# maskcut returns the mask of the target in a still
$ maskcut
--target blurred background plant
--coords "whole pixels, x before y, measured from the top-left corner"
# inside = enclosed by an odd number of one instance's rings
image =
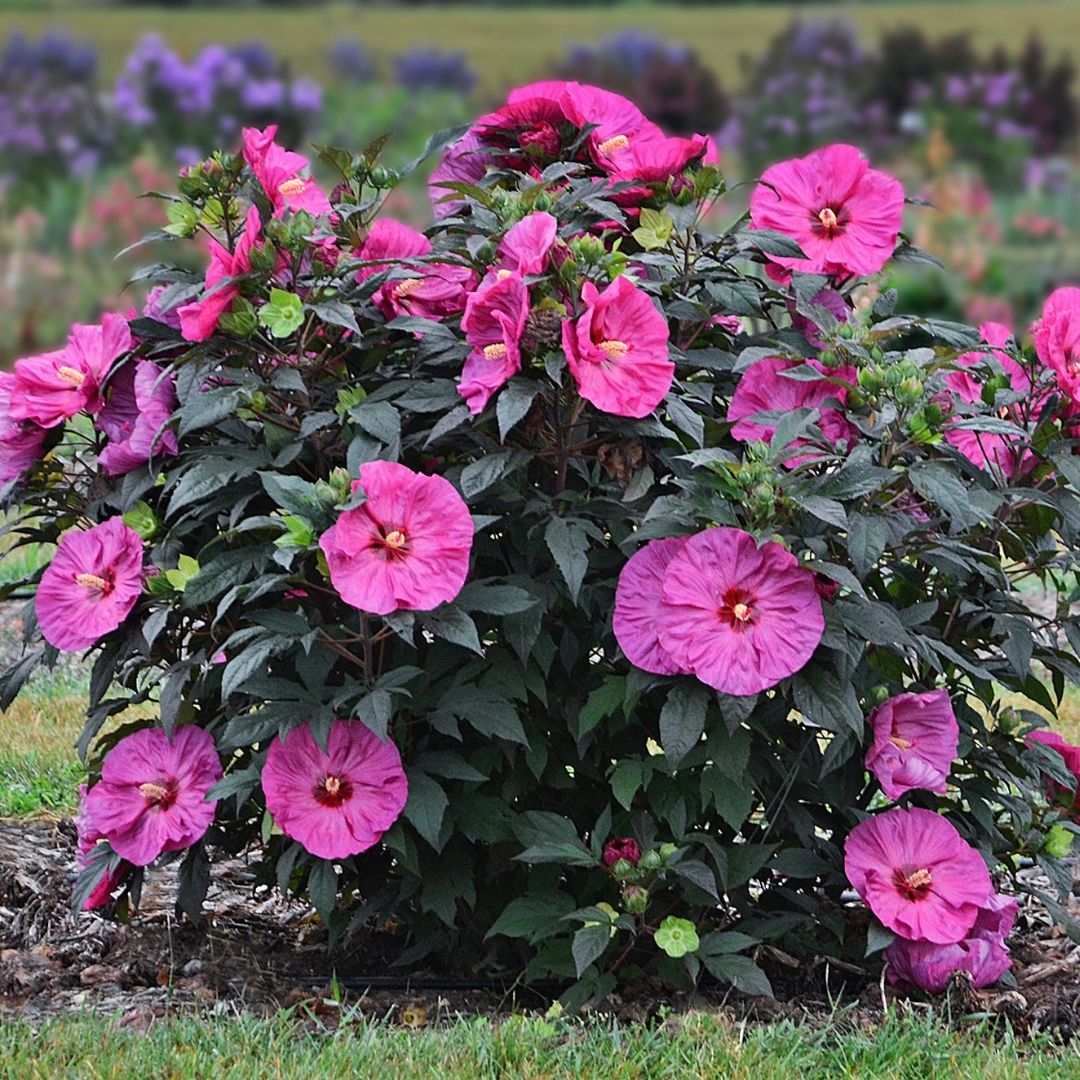
[[[716,19],[729,26],[742,9],[611,8],[588,20],[592,37],[567,43],[586,15],[564,9],[535,21],[532,14],[429,9],[404,39],[381,36],[387,12],[357,17],[323,7],[334,27],[317,63],[300,70],[288,59],[325,29],[320,13],[251,4],[226,18],[193,8],[168,19],[132,4],[124,6],[126,40],[138,39],[124,58],[104,18],[87,21],[56,9],[94,42],[54,29],[34,37],[12,30],[0,58],[0,364],[55,343],[71,321],[96,318],[104,293],[118,309],[139,296],[122,291],[132,264],[112,255],[164,221],[161,202],[132,198],[144,190],[163,189],[177,166],[237,140],[242,126],[278,123],[280,140],[301,149],[312,142],[358,148],[389,132],[393,137],[384,159],[392,166],[417,156],[432,131],[461,125],[496,102],[508,85],[536,78],[572,78],[605,86],[636,101],[647,115],[674,133],[716,136],[730,182],[749,180],[767,164],[836,140],[853,141],[937,209],[912,211],[912,239],[960,272],[947,278],[931,266],[907,266],[893,275],[908,308],[1023,326],[1049,287],[1080,276],[1080,202],[1075,155],[1080,114],[1075,66],[1068,55],[1055,56],[1065,5],[1046,5],[1038,38],[1010,40],[1002,25],[994,33],[1009,46],[973,44],[973,37],[903,21],[903,7],[874,34],[858,32],[854,18],[795,19],[785,26],[770,12],[759,15],[776,33],[759,33],[738,66],[691,42],[713,40]],[[527,69],[502,59],[496,69],[486,49],[496,15],[529,36]],[[416,223],[427,219],[427,200],[419,184],[393,191],[390,212]],[[206,44],[206,29],[227,26],[230,43]],[[131,35],[131,27],[167,26],[169,35]],[[503,40],[503,53],[520,56],[522,41]],[[967,4],[973,26],[987,5]],[[290,39],[296,25],[305,27],[306,44]],[[365,30],[338,34],[340,24]],[[12,14],[0,26],[18,25]]]

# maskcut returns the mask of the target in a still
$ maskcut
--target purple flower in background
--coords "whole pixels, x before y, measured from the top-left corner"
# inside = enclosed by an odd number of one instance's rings
[[[338,76],[356,84],[366,84],[374,80],[376,73],[374,63],[368,51],[360,41],[353,39],[340,39],[328,50],[327,59]]]
[[[446,90],[467,94],[476,83],[476,73],[469,65],[463,52],[450,52],[418,45],[406,53],[395,57],[393,61],[396,82],[409,91],[432,90]]]

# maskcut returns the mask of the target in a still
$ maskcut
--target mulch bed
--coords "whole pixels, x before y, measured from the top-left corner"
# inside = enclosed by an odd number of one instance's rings
[[[140,912],[127,924],[70,910],[76,836],[70,822],[0,821],[0,1017],[13,1014],[36,1023],[58,1014],[91,1010],[118,1015],[122,1024],[143,1029],[158,1018],[184,1011],[269,1014],[289,1004],[328,1027],[351,1013],[418,1026],[457,1016],[546,1009],[551,997],[520,986],[515,992],[470,988],[468,980],[443,972],[401,972],[388,966],[400,943],[391,934],[369,933],[351,948],[328,954],[324,932],[308,908],[260,886],[240,859],[216,864],[201,927],[175,917],[175,871],[168,869],[147,875]],[[834,1016],[837,1000],[856,1005],[855,1022],[877,1023],[886,1011],[925,1007],[930,998],[908,1000],[856,968],[842,969],[827,961],[806,964],[764,945],[755,957],[771,977],[778,998],[751,998],[719,987],[691,995],[666,993],[650,981],[626,986],[604,1006],[623,1021],[650,1021],[661,1007],[723,1009],[735,1019],[812,1021]],[[1021,1036],[1047,1031],[1068,1042],[1080,1028],[1080,949],[1035,905],[1025,904],[1012,942],[1016,988],[979,991],[957,978],[947,995],[949,1016],[1007,1019]],[[345,987],[343,1008],[325,1002],[335,970]],[[1070,904],[1080,918],[1080,898]]]

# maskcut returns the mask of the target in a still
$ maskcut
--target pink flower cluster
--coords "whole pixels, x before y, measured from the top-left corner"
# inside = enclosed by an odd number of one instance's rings
[[[629,559],[620,574],[615,599],[614,632],[627,660],[643,670],[662,675],[691,674],[713,688],[732,695],[748,696],[769,688],[806,666],[824,633],[824,615],[814,576],[777,542],[759,546],[751,535],[739,529],[716,527],[690,537],[651,541]]]
[[[505,106],[479,119],[447,153],[429,180],[437,217],[457,212],[461,205],[446,185],[459,182],[474,183],[483,178],[490,167],[511,167],[538,177],[545,165],[558,160],[577,160],[595,167],[612,182],[629,182],[639,185],[668,181],[696,162],[711,163],[719,159],[713,140],[699,134],[690,138],[669,137],[628,100],[612,92],[574,82],[550,81],[534,83],[511,91]],[[631,206],[649,189],[643,186],[626,190],[616,198]]]
[[[852,885],[883,925],[897,935],[886,951],[889,981],[901,986],[913,986],[935,992],[943,989],[954,972],[968,971],[976,988],[994,983],[1011,965],[1006,939],[1016,919],[1017,900],[996,893],[981,855],[967,844],[949,821],[931,810],[894,808],[863,821],[850,832],[845,845],[845,872]]]

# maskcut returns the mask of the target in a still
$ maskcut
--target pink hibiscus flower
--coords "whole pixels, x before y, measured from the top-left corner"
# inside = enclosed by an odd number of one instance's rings
[[[614,415],[641,418],[653,411],[671,388],[675,369],[668,352],[669,330],[667,322],[648,296],[626,276],[620,276],[601,293],[588,281],[581,292],[586,311],[575,321],[565,320],[562,329],[563,345],[569,368],[577,383],[580,396],[601,410]]]
[[[143,583],[143,546],[141,538],[117,516],[85,531],[68,531],[61,539],[58,547],[38,586],[35,603],[38,624],[45,639],[57,648],[66,651],[78,651],[89,647],[123,623],[137,602]]]
[[[799,566],[795,556],[773,541],[759,547],[751,535],[739,529],[719,527],[694,535],[672,556],[664,576],[661,601],[658,612],[659,642],[677,668],[690,672],[711,687],[731,695],[750,695],[773,686],[802,668],[812,656],[824,633],[824,616],[813,573]]]
[[[1020,454],[1016,439],[1008,435],[983,432],[949,426],[945,432],[945,440],[979,468],[995,465],[1008,479],[1031,469],[1038,461],[1030,450]],[[980,325],[979,330],[984,341],[995,348],[991,353],[1010,380],[1011,388],[1018,393],[1032,394],[1033,388],[1029,376],[1021,365],[1002,350],[1012,336],[1012,331],[1001,323],[988,322]],[[957,357],[956,364],[961,368],[946,375],[945,383],[957,397],[969,403],[982,402],[982,384],[978,372],[970,371],[985,360],[986,352],[972,351]],[[1047,396],[1045,390],[1031,401],[1034,409],[1039,409]],[[1021,419],[1012,408],[1003,411],[1004,418],[1020,423]]]
[[[498,247],[499,267],[526,276],[541,273],[545,268],[548,256],[557,239],[558,221],[548,212],[533,212],[519,221],[506,234]]]
[[[587,141],[590,152],[597,165],[610,173],[616,173],[629,162],[628,153],[639,138],[653,139],[664,137],[662,131],[647,119],[632,102],[618,94],[598,87],[570,82],[561,85],[561,98],[566,117],[579,128],[591,126]],[[550,87],[553,92],[560,87],[559,83],[533,85]]]
[[[916,988],[935,993],[943,992],[954,972],[967,971],[976,989],[995,983],[1012,965],[1006,940],[1016,921],[1018,904],[1014,897],[994,893],[979,912],[974,925],[965,938],[954,944],[939,944],[909,941],[899,937],[886,949],[885,956],[889,966],[886,974],[890,983],[904,989]]]
[[[100,324],[90,325],[75,324],[71,329],[65,349],[15,361],[8,416],[13,420],[29,421],[42,428],[53,428],[80,412],[94,413],[101,407],[100,388],[113,363],[133,346],[127,320],[120,315],[106,314]]]
[[[670,675],[689,672],[677,666],[659,641],[664,578],[671,560],[684,548],[687,537],[675,537],[650,541],[631,556],[620,572],[616,591],[613,623],[614,633],[627,659],[636,667],[653,674]]]
[[[398,750],[392,741],[378,739],[361,721],[337,719],[331,726],[326,750],[320,749],[307,723],[290,731],[285,738],[272,740],[261,776],[267,808],[282,831],[314,855],[326,859],[343,859],[372,847],[398,818],[407,801],[408,787]]]
[[[367,501],[358,508],[345,511],[319,541],[327,559],[332,583],[345,602],[362,611],[383,615],[398,610],[430,610],[457,597],[466,579],[474,529],[468,507],[450,483],[441,476],[419,474],[401,464],[385,461],[364,463],[352,490],[363,489]]]
[[[176,434],[165,427],[176,405],[175,378],[150,360],[140,360],[123,366],[110,381],[108,400],[97,419],[97,426],[106,433],[110,441],[98,457],[101,468],[107,475],[114,476],[125,474],[147,463],[154,456],[178,454]]]
[[[9,372],[0,372],[0,486],[19,478],[40,459],[47,433],[45,429],[26,421],[14,419],[11,415],[12,396],[18,393],[16,376]]]
[[[231,252],[215,239],[210,240],[210,264],[206,272],[204,292],[201,299],[184,305],[178,309],[182,335],[188,341],[205,341],[216,331],[221,315],[228,311],[233,301],[239,294],[238,285],[226,280],[248,273],[251,269],[251,251],[260,241],[261,223],[258,209],[253,205],[247,212],[244,230]]]
[[[86,806],[87,785],[80,785],[78,790],[79,798],[79,805],[74,821],[77,837],[77,849],[76,864],[80,873],[88,863],[90,854],[100,842],[106,840],[105,835],[94,825]],[[112,898],[113,893],[133,867],[124,859],[112,873],[103,875],[84,903],[83,910],[96,910],[106,905]]]
[[[888,965],[886,976],[889,983],[903,990],[918,989],[933,993],[942,993],[955,973],[963,971],[970,974],[974,988],[982,988],[997,982],[1012,965],[1009,949],[1002,939],[991,937],[969,937],[953,944],[937,944],[896,938],[886,949],[885,955]]]
[[[1080,404],[1080,288],[1070,286],[1057,289],[1046,299],[1040,319],[1031,327],[1039,359],[1055,372],[1059,385],[1072,402]]]
[[[870,712],[868,723],[873,732],[873,742],[867,753],[865,764],[878,780],[885,794],[894,801],[910,790],[945,791],[951,764],[957,755],[959,729],[948,692],[943,689],[919,694],[899,694]]]
[[[1048,776],[1046,779],[1048,796],[1069,811],[1074,821],[1080,822],[1080,747],[1067,742],[1058,734],[1048,729],[1038,729],[1027,734],[1026,743],[1039,743],[1057,752],[1062,758],[1066,769],[1078,779],[1075,790],[1070,790]]]
[[[520,369],[520,340],[529,312],[528,292],[521,274],[500,271],[502,275],[469,296],[461,323],[461,327],[472,350],[464,365],[458,390],[474,416],[482,411],[494,393]]]
[[[756,421],[751,418],[762,412],[786,413],[798,408],[813,408],[819,411],[818,426],[825,438],[834,443],[844,440],[851,444],[857,434],[840,409],[826,405],[830,401],[843,405],[847,398],[847,388],[830,380],[836,379],[843,383],[853,383],[856,377],[855,370],[849,367],[828,370],[816,360],[792,360],[776,357],[757,361],[743,372],[728,410],[727,419],[734,424],[730,433],[737,440],[771,442],[776,430],[777,421]],[[806,381],[785,377],[780,373],[805,365],[819,371],[824,378],[814,381]],[[794,467],[813,458],[813,453],[787,456],[782,464],[788,467]],[[789,444],[791,449],[809,445],[806,439],[796,439]]]
[[[463,311],[467,295],[476,285],[476,275],[469,267],[435,262],[407,267],[409,276],[387,281],[375,292],[375,302],[388,321],[402,314],[432,319],[438,319]],[[433,247],[425,236],[408,226],[390,219],[381,219],[373,225],[358,254],[361,260],[387,263],[361,268],[357,273],[358,280],[363,280],[386,269],[393,262],[406,262],[431,253]]]
[[[105,755],[100,782],[88,791],[86,808],[95,826],[118,854],[137,866],[147,866],[163,853],[184,849],[199,841],[212,823],[217,803],[206,796],[223,775],[212,735],[200,728],[190,725],[177,728],[170,739],[160,728],[146,728],[122,739]]]
[[[315,216],[328,215],[331,210],[329,200],[310,175],[302,175],[309,167],[308,159],[301,155],[287,150],[275,142],[278,126],[270,125],[263,131],[253,128],[244,128],[242,132],[242,153],[274,208],[274,217],[281,217],[286,210],[307,212]]]
[[[906,939],[947,945],[962,940],[974,925],[980,910],[994,893],[986,865],[979,853],[967,844],[948,820],[930,810],[895,808],[861,822],[850,832],[845,845],[845,872],[854,889],[884,925]]]
[[[784,269],[844,277],[878,273],[892,255],[902,223],[904,196],[902,185],[891,176],[871,168],[855,146],[834,143],[803,158],[781,162],[766,169],[752,195],[750,205],[751,227],[769,228],[789,236],[797,242],[807,258],[772,256],[773,262]]]

